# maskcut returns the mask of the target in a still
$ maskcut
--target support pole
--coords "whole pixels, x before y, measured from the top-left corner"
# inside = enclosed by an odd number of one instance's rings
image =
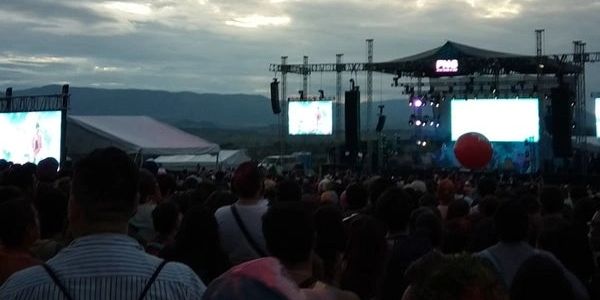
[[[367,47],[367,60],[368,64],[367,73],[367,107],[366,118],[365,135],[367,143],[367,160],[366,169],[367,173],[371,173],[372,169],[373,159],[373,145],[371,127],[372,118],[373,92],[373,71],[372,67],[373,61],[373,39],[366,39]]]
[[[342,118],[342,107],[343,103],[342,94],[342,74],[343,70],[342,65],[342,60],[343,54],[337,54],[336,57],[336,105],[335,109],[336,123],[336,138],[339,142],[343,140],[343,136],[342,131],[343,131]]]
[[[367,110],[366,127],[367,137],[370,137],[371,125],[372,110],[373,98],[373,72],[372,68],[373,58],[373,39],[367,39],[367,61],[369,65],[367,72]]]
[[[12,96],[13,92],[12,87],[8,87],[6,90],[5,95],[7,102],[6,107],[6,111],[10,112],[11,110],[12,112]]]
[[[585,136],[586,120],[587,122],[586,113],[586,108],[587,104],[585,90],[585,49],[586,43],[581,41],[574,41],[574,62],[579,68],[579,72],[576,76],[576,85],[575,89],[576,95],[574,113],[575,124],[576,128],[572,131],[576,136],[576,143],[584,153],[587,151],[587,140]],[[585,164],[583,164],[582,169],[585,173]]]
[[[287,68],[285,67],[287,64],[287,56],[282,56],[281,59],[282,68],[281,89],[281,95],[280,108],[281,106],[280,120],[281,124],[280,129],[280,156],[284,155],[286,151],[286,143],[288,131],[288,112],[287,89]]]
[[[384,168],[383,167],[384,161],[383,154],[384,150],[383,143],[383,131],[379,131],[378,133],[377,131],[378,151],[378,165],[377,165],[379,173],[381,174]],[[383,113],[384,105],[379,105],[379,119],[384,115]]]
[[[546,116],[545,104],[543,98],[542,79],[544,63],[543,59],[544,49],[545,29],[535,29],[536,36],[536,40],[537,74],[536,84],[537,88],[537,92],[536,96],[538,100],[538,107],[540,120],[544,120]],[[547,147],[537,147],[537,152],[534,143],[532,143],[530,154],[530,161],[532,174],[538,169],[538,161],[542,162],[547,157],[545,149]],[[546,132],[546,126],[545,122],[540,122],[540,140],[538,144],[543,145],[547,144],[546,141],[546,135],[542,133]],[[543,167],[543,164],[539,165]]]
[[[303,59],[303,67],[304,65],[303,72],[303,94],[306,99],[308,96],[308,77],[309,73],[308,64],[308,56],[304,56]]]
[[[67,115],[69,106],[70,98],[69,90],[69,86],[70,85],[66,84],[62,86],[61,97],[62,95],[61,119],[61,147],[60,160],[62,165],[66,162],[67,154],[67,147],[66,143],[67,133]],[[143,159],[141,162],[143,163]]]

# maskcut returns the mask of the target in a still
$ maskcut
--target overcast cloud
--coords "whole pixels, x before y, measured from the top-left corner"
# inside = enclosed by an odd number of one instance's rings
[[[110,1],[74,0],[2,0],[0,9],[0,86],[21,88],[66,82],[76,86],[90,86],[112,88],[145,88],[181,91],[232,93],[266,93],[268,84],[273,75],[268,70],[269,63],[279,63],[281,55],[288,55],[290,63],[300,63],[303,55],[309,55],[311,62],[335,62],[335,53],[344,53],[346,61],[365,61],[365,38],[375,38],[375,61],[381,61],[409,55],[439,46],[447,40],[451,40],[493,50],[527,54],[535,54],[534,28],[546,28],[546,53],[573,52],[572,40],[586,40],[588,50],[600,51],[600,1],[594,0],[268,0],[132,0]],[[310,86],[329,89],[334,85],[334,74],[313,74]],[[588,91],[600,91],[600,66],[590,65],[588,76]],[[380,86],[389,88],[389,76],[375,75],[376,94]],[[292,92],[299,83],[298,78],[291,78]]]

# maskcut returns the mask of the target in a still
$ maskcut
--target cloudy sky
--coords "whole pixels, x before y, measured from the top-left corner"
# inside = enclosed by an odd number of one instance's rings
[[[600,0],[242,0],[131,0],[113,1],[91,0],[1,0],[0,9],[0,88],[11,86],[20,88],[67,82],[75,86],[90,86],[110,88],[143,88],[181,91],[267,94],[268,83],[273,76],[268,70],[269,63],[279,63],[281,55],[288,55],[290,63],[300,63],[303,55],[308,55],[311,62],[335,62],[335,53],[344,53],[345,62],[366,60],[365,38],[375,38],[375,61],[382,61],[416,53],[438,46],[449,40],[500,51],[528,54],[535,53],[535,28],[546,28],[546,53],[573,52],[572,40],[586,40],[588,50],[600,51]],[[312,74],[311,85],[316,91],[321,87],[330,88],[334,83],[334,74]],[[600,63],[590,67],[588,74],[588,91],[600,91]],[[375,90],[390,86],[388,76],[375,75]],[[299,80],[292,80],[292,91],[299,87]]]

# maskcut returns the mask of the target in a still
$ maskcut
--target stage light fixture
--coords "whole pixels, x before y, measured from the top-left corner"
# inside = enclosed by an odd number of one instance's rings
[[[432,128],[435,124],[435,122],[433,121],[432,122],[431,120],[430,125]]]
[[[423,103],[422,100],[417,98],[418,99],[415,99],[413,104],[414,104],[415,107],[421,107]]]
[[[423,98],[417,97],[411,97],[411,101],[410,99],[412,106],[413,106],[417,108],[423,107],[427,105],[427,103]]]
[[[438,121],[435,125],[436,128],[439,128],[440,127],[440,123]]]
[[[420,141],[422,140],[417,140],[416,144],[417,142],[417,146],[418,144],[420,146],[422,142]]]
[[[427,142],[426,141],[422,141],[421,146],[423,147],[427,146]]]
[[[422,126],[423,122],[419,119],[418,119],[416,120],[415,121],[415,125],[418,126]]]
[[[416,125],[415,124],[416,120],[416,116],[413,114],[412,114],[409,119],[409,122],[408,122],[410,126]]]
[[[574,121],[572,124],[572,129],[576,129],[576,124]]]

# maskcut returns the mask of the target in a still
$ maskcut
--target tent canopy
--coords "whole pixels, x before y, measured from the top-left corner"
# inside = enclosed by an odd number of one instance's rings
[[[221,150],[218,155],[214,154],[192,155],[184,155],[162,156],[157,157],[154,161],[166,169],[171,170],[177,170],[190,169],[198,166],[211,168],[218,165],[227,168],[232,168],[236,167],[242,163],[252,159],[247,155],[245,150]]]
[[[146,116],[70,116],[68,120],[67,137],[67,150],[70,155],[80,155],[88,153],[96,148],[112,146],[118,147],[131,154],[140,153],[151,156],[161,155],[192,154],[196,155],[208,153],[215,153],[219,151],[219,146],[203,139]]]
[[[548,57],[539,58],[535,56],[506,53],[493,51],[477,48],[455,42],[449,41],[442,46],[410,56],[393,60],[386,62],[374,64],[375,70],[383,72],[392,73],[402,72],[428,75],[429,77],[444,76],[448,76],[448,74],[436,74],[435,69],[436,61],[441,60],[458,60],[460,64],[458,73],[452,74],[454,76],[467,75],[477,73],[489,73],[490,68],[505,73],[536,74],[540,72],[544,74],[570,74],[580,72],[579,68],[572,64],[561,62],[558,58]],[[539,67],[543,64],[543,68]]]

